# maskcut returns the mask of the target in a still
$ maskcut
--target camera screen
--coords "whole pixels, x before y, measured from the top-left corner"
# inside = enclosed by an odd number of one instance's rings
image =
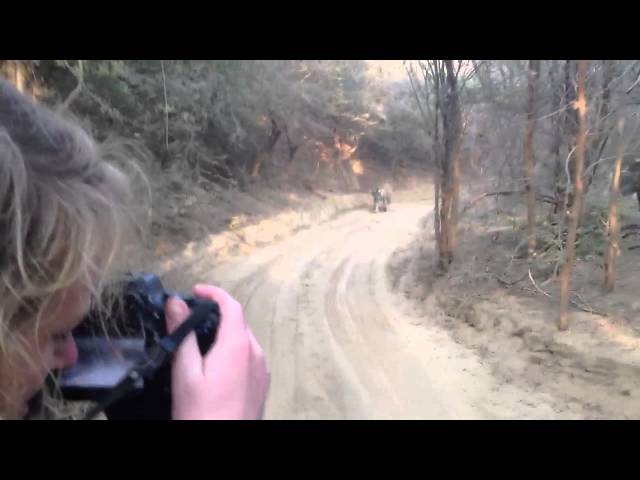
[[[98,337],[75,337],[79,357],[77,363],[71,368],[63,372],[60,378],[60,385],[63,395],[68,399],[86,400],[100,397],[108,390],[114,387],[124,376],[131,367],[145,359],[144,339],[134,338],[126,338],[110,339]],[[143,380],[136,388],[143,388]]]

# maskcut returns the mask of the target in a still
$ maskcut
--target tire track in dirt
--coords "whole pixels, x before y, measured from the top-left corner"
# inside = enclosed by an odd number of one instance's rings
[[[247,318],[260,341],[271,364],[282,366],[277,389],[273,389],[268,403],[276,411],[287,410],[287,418],[341,418],[339,414],[326,406],[331,404],[324,379],[334,373],[343,371],[345,367],[332,367],[336,355],[320,355],[326,351],[324,341],[328,336],[327,332],[318,327],[318,321],[301,323],[301,319],[317,318],[321,311],[314,316],[313,310],[300,308],[305,285],[322,264],[315,259],[324,255],[327,250],[336,249],[343,239],[335,236],[330,228],[319,228],[317,232],[304,232],[280,245],[280,252],[264,263],[260,257],[254,260],[260,265],[252,272],[242,274],[229,288],[243,305]],[[346,224],[344,234],[349,235],[361,227]],[[288,409],[288,405],[304,405],[308,403],[314,404],[314,408]],[[314,375],[308,375],[307,365],[313,365]],[[333,379],[341,382],[344,389],[350,382]],[[311,305],[307,299],[305,306]]]
[[[376,214],[363,210],[349,212],[329,222],[300,232],[292,237],[221,265],[199,264],[194,279],[216,283],[228,290],[243,304],[247,320],[267,355],[272,381],[265,417],[273,419],[482,418],[488,416],[476,405],[492,393],[489,376],[471,355],[444,334],[427,332],[423,327],[412,327],[416,319],[402,307],[403,299],[391,292],[386,270],[387,262],[394,250],[404,247],[421,228],[421,220],[430,209],[426,203],[397,203],[386,213]]]

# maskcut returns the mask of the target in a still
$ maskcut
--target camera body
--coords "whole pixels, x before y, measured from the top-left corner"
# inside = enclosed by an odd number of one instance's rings
[[[58,382],[64,399],[75,401],[100,401],[123,377],[131,367],[145,361],[147,350],[166,336],[165,303],[170,296],[179,296],[191,309],[199,303],[198,299],[165,290],[159,278],[152,274],[140,273],[117,287],[121,290],[112,306],[108,320],[101,322],[95,312],[90,312],[85,320],[73,333],[79,355],[77,364],[62,373]],[[146,419],[163,420],[171,418],[171,363],[166,361],[155,373],[151,379],[141,379],[130,394],[104,410],[108,419]],[[218,304],[214,304],[205,321],[194,329],[201,353],[206,354],[213,344],[219,323],[220,314]]]

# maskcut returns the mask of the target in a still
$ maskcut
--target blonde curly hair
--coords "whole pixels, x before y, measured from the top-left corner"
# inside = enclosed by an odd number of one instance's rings
[[[82,128],[23,95],[0,78],[0,366],[14,355],[24,353],[24,340],[17,331],[30,322],[37,328],[44,312],[61,291],[79,282],[90,289],[94,301],[98,301],[117,253],[121,247],[137,210],[131,207],[140,204],[131,186],[131,176],[126,166],[133,166],[135,172],[141,173],[135,163],[124,160],[131,158],[132,151],[125,143],[97,145]]]

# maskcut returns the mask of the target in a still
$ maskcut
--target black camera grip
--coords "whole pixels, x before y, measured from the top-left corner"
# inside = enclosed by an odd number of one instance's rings
[[[211,325],[214,335],[217,330],[219,320],[218,307],[214,302],[206,300],[197,300],[192,302],[191,313],[188,318],[177,327],[175,331],[163,338],[159,343],[164,350],[170,353],[174,352],[190,332],[196,330],[208,320],[212,321],[213,325]],[[209,339],[213,342],[215,338]]]

